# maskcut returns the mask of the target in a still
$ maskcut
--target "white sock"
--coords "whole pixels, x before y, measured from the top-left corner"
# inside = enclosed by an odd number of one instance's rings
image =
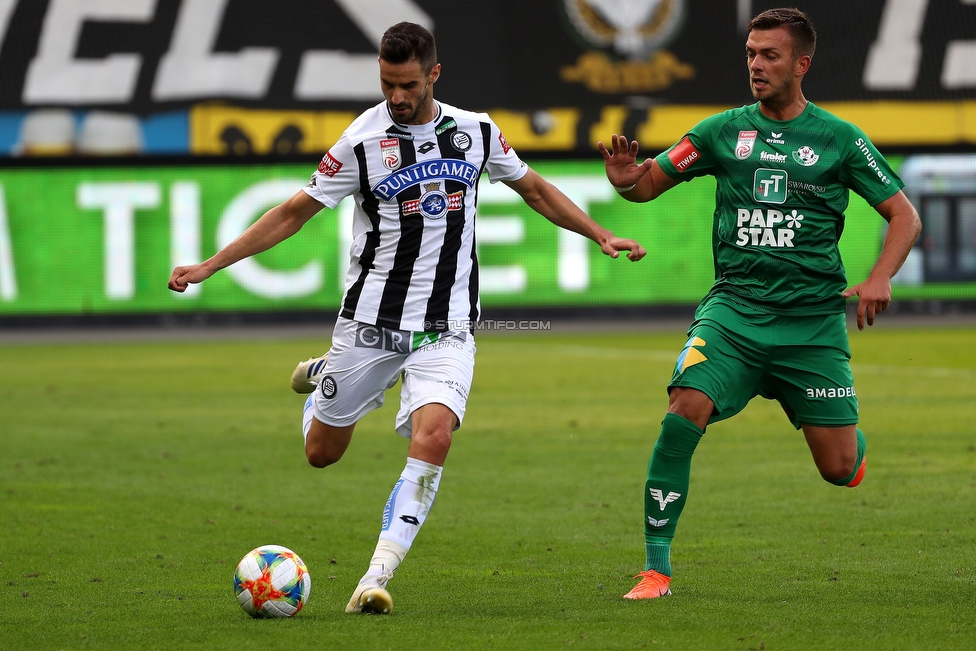
[[[388,540],[380,539],[377,544],[366,573],[360,581],[360,584],[375,579],[379,585],[384,588],[403,559],[407,550],[397,543]]]
[[[303,417],[302,426],[303,436],[306,441],[311,427],[312,420],[314,416],[313,401],[313,395],[309,395],[305,402],[303,410]]]
[[[382,576],[388,580],[405,556],[427,516],[435,498],[443,468],[439,466],[408,457],[406,465],[387,502],[383,516],[383,524],[367,576]]]

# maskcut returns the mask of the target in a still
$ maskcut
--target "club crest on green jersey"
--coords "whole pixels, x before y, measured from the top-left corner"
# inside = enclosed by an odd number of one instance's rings
[[[803,166],[811,166],[817,163],[819,159],[819,155],[815,153],[811,147],[807,146],[802,146],[792,153],[793,160]]]

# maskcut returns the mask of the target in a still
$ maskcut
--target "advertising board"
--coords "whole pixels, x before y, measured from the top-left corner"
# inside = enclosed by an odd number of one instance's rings
[[[323,209],[301,232],[274,249],[220,271],[206,283],[179,295],[165,288],[173,266],[205,259],[239,234],[262,213],[302,187],[313,168],[302,165],[185,165],[91,166],[0,168],[0,316],[262,311],[338,309],[350,245],[352,203],[343,203],[335,210]],[[477,228],[483,306],[519,307],[695,304],[712,284],[711,237],[714,183],[709,177],[682,184],[649,205],[623,201],[606,181],[601,161],[533,161],[535,167],[601,223],[618,233],[639,240],[649,255],[639,263],[610,259],[583,237],[562,231],[531,210],[507,186],[482,180]],[[895,280],[895,297],[902,299],[976,299],[976,279],[972,278],[973,243],[965,241],[938,250],[931,234],[924,230],[911,262]],[[850,281],[865,277],[879,253],[885,222],[856,195],[852,195],[841,250]],[[910,172],[908,192],[934,202],[941,187],[959,204],[956,232],[962,237],[973,230],[973,180],[971,172],[965,187],[932,179],[931,164],[891,157],[891,163]],[[951,278],[939,274],[942,249],[957,251],[953,258],[960,273]],[[938,171],[966,169],[968,157],[953,166],[949,156]],[[920,166],[929,170],[922,187],[914,181]]]

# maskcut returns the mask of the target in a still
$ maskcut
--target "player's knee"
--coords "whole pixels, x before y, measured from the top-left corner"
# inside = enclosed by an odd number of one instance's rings
[[[343,455],[342,451],[331,450],[328,446],[306,442],[305,451],[309,464],[317,468],[323,468],[333,464],[339,461]]]
[[[430,450],[440,452],[446,454],[450,447],[452,442],[453,432],[451,427],[438,427],[421,432],[414,433],[414,437],[420,437],[423,447]]]
[[[832,459],[828,461],[824,461],[818,464],[818,469],[823,479],[828,482],[835,484],[849,477],[854,473],[856,460],[855,456],[849,459],[845,456]]]
[[[313,467],[323,468],[339,461],[344,454],[350,443],[355,424],[342,427],[331,426],[313,418],[306,434],[304,447],[308,461]]]
[[[454,411],[444,404],[436,403],[431,403],[413,412],[412,421],[411,450],[416,453],[421,451],[432,458],[443,458],[447,453],[451,445],[453,433],[459,420]]]
[[[673,413],[693,423],[703,431],[714,410],[714,404],[710,398],[702,392],[695,389],[680,387],[676,387],[671,390],[669,398],[669,405],[668,412]]]

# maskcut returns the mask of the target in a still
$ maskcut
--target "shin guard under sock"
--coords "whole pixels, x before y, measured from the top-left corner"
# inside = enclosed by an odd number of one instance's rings
[[[694,423],[677,414],[667,413],[663,419],[660,433],[649,462],[644,495],[644,525],[647,548],[647,569],[652,569],[670,576],[670,541],[674,535],[678,519],[685,503],[690,480],[691,458],[703,433]]]

